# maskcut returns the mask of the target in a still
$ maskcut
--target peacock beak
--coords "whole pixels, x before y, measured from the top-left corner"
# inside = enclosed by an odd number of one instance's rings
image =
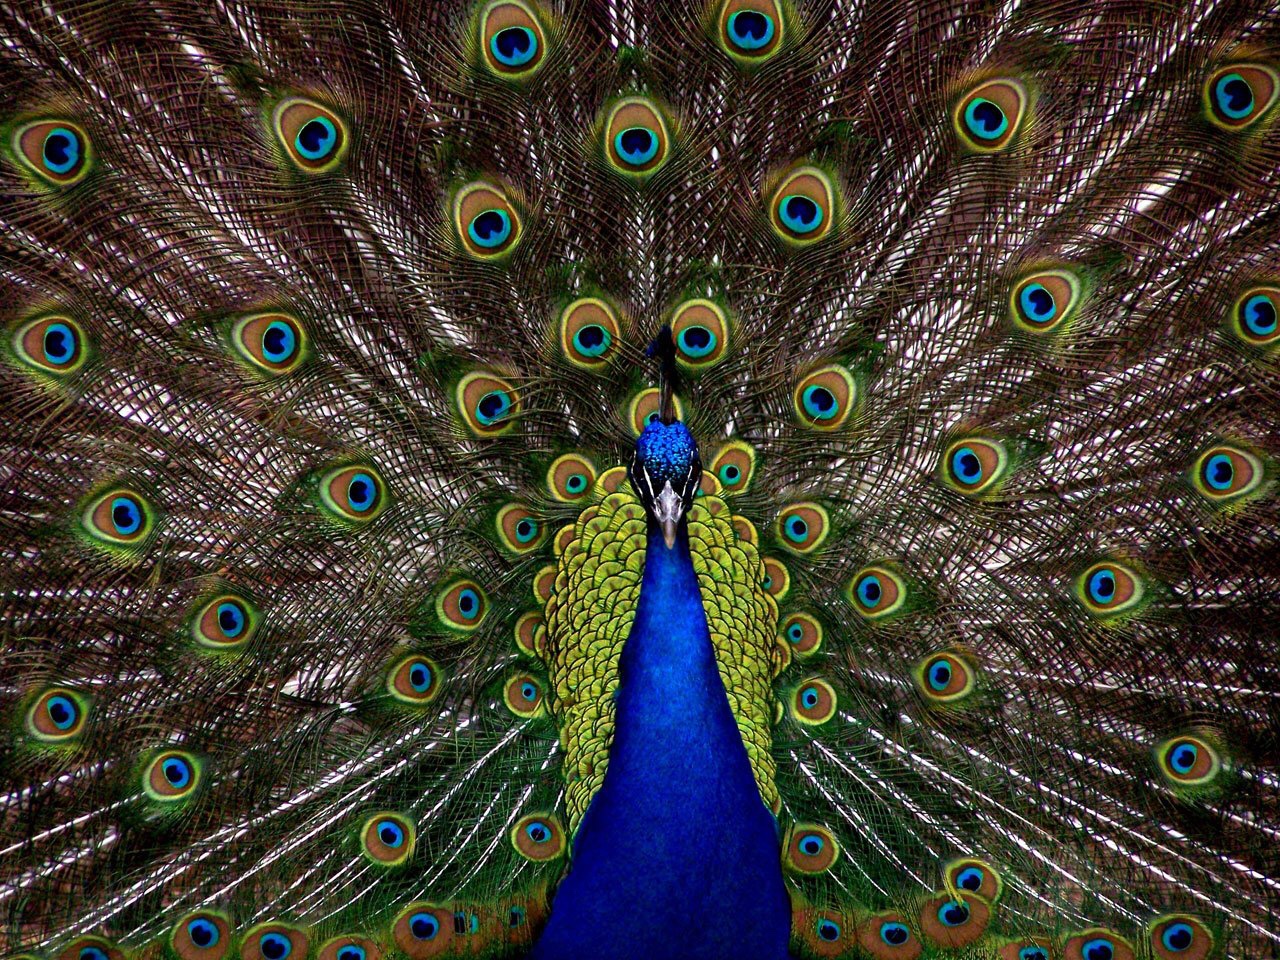
[[[668,549],[673,548],[676,541],[679,523],[684,511],[683,501],[672,487],[671,483],[668,479],[654,502],[653,511],[656,519],[662,527],[664,542]]]

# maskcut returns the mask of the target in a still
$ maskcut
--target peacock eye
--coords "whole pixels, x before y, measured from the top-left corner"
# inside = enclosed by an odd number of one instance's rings
[[[432,661],[419,655],[411,655],[395,662],[387,673],[386,690],[393,697],[402,702],[416,706],[426,704],[435,698],[439,691],[440,672]]]
[[[609,113],[605,125],[605,159],[613,170],[626,175],[642,178],[652,174],[666,162],[670,149],[670,136],[668,124],[658,106],[644,97],[631,97],[618,102]]]
[[[1163,960],[1184,955],[1199,960],[1213,955],[1214,939],[1210,932],[1198,918],[1188,915],[1172,915],[1158,918],[1151,926],[1150,942],[1154,954]]]
[[[784,36],[785,24],[777,0],[726,0],[722,7],[719,18],[719,45],[734,60],[748,67],[766,60],[778,51]]]
[[[367,952],[365,948],[356,944],[346,944],[336,951],[335,960],[367,960]]]
[[[520,818],[512,828],[510,836],[512,844],[521,855],[532,861],[546,861],[560,857],[565,851],[565,835],[558,819],[552,815],[530,814]]]
[[[599,298],[585,298],[570,303],[560,315],[560,342],[565,358],[573,365],[587,369],[596,369],[609,362],[616,353],[615,343],[621,334],[616,309]]]
[[[791,699],[791,712],[794,719],[803,725],[811,726],[824,724],[834,717],[837,707],[837,697],[834,689],[824,680],[817,678],[811,678],[798,686],[793,693]]]
[[[218,960],[227,954],[229,948],[230,928],[226,919],[217,913],[202,911],[188,916],[177,922],[170,935],[170,943],[180,960]]]
[[[644,431],[647,425],[658,422],[660,418],[660,392],[658,388],[647,388],[637,392],[628,404],[627,420],[635,436],[639,437]],[[678,396],[673,396],[676,420],[683,420],[684,416],[683,406]]]
[[[808,245],[828,235],[834,227],[835,187],[827,174],[815,167],[805,166],[793,171],[773,190],[769,206],[770,222],[776,235],[785,242],[797,246]]]
[[[163,802],[173,802],[189,796],[199,783],[200,766],[194,756],[186,752],[170,750],[156,755],[147,766],[143,778],[144,790],[152,800]]]
[[[955,883],[959,888],[974,892],[978,891],[983,886],[984,874],[979,868],[970,867],[960,872],[956,877]]]
[[[516,210],[502,190],[495,186],[484,182],[475,182],[465,186],[456,193],[453,201],[454,223],[463,247],[470,255],[478,259],[493,260],[506,256],[514,249],[520,239],[521,223]]]
[[[72,185],[83,179],[90,170],[92,161],[92,148],[89,138],[82,128],[66,119],[47,119],[26,124],[16,131],[12,142],[17,158],[45,183],[60,188]]]
[[[966,495],[975,495],[992,491],[1005,474],[1008,466],[1008,454],[1004,445],[996,441],[973,437],[950,443],[944,452],[942,460],[942,478],[949,486]]]
[[[360,835],[363,851],[370,860],[382,866],[401,866],[408,860],[414,849],[416,837],[413,823],[402,814],[391,812],[381,812],[368,817],[362,824]]]
[[[1080,279],[1071,271],[1059,269],[1040,272],[1024,278],[1013,287],[1010,306],[1015,327],[1030,334],[1042,335],[1060,331],[1074,312],[1080,298],[1082,286]]]
[[[219,928],[206,919],[201,918],[187,922],[187,933],[192,943],[201,948],[208,948],[217,944],[220,938]]]
[[[488,4],[481,15],[479,25],[480,50],[482,63],[493,74],[506,80],[521,80],[532,76],[542,65],[545,59],[546,37],[540,20],[532,6],[513,0]]]
[[[25,725],[28,735],[43,743],[52,744],[68,742],[83,732],[88,717],[88,702],[76,693],[64,687],[56,687],[45,691],[37,698],[27,712]]]
[[[1258,121],[1274,106],[1280,93],[1280,74],[1270,66],[1259,63],[1238,63],[1217,69],[1207,79],[1203,94],[1209,120],[1221,129],[1233,132],[1244,130]]]
[[[812,616],[802,613],[796,613],[789,616],[784,622],[783,635],[796,654],[803,656],[816,652],[820,646],[823,638],[823,628]]]
[[[958,860],[947,865],[946,874],[952,886],[957,889],[978,895],[992,905],[1000,899],[1004,883],[998,872],[987,863],[969,858]]]
[[[1236,447],[1223,444],[1211,448],[1200,455],[1192,469],[1192,480],[1196,490],[1211,501],[1222,502],[1238,500],[1259,489],[1265,477],[1265,471],[1262,461],[1252,453]]]
[[[973,670],[961,657],[951,653],[941,653],[925,658],[916,669],[915,675],[918,687],[929,702],[947,704],[958,702],[972,693],[975,685],[975,676]]]
[[[970,912],[968,905],[957,901],[949,901],[938,908],[936,914],[938,919],[944,926],[951,927],[959,926],[969,922]]]
[[[1144,598],[1145,592],[1142,577],[1134,570],[1116,561],[1104,561],[1089,567],[1077,580],[1076,593],[1088,612],[1101,617],[1111,617],[1136,608]]]
[[[1175,786],[1203,786],[1212,783],[1222,772],[1224,768],[1222,759],[1217,749],[1207,740],[1201,737],[1186,734],[1165,741],[1156,748],[1155,755],[1159,771]]]
[[[829,869],[839,856],[839,845],[829,831],[823,826],[810,824],[796,825],[792,830],[785,852],[785,864],[792,872],[810,875],[822,873]]]
[[[241,647],[250,640],[257,626],[257,610],[242,598],[234,595],[223,595],[204,603],[197,611],[192,620],[192,637],[201,646],[215,650],[227,650]]]
[[[453,582],[442,589],[437,596],[435,603],[436,613],[443,625],[459,631],[469,632],[479,627],[487,614],[487,598],[481,587],[472,580],[464,579]]]
[[[828,942],[838,942],[841,938],[842,934],[842,930],[839,923],[829,918],[822,918],[818,920],[815,928],[818,937],[822,940]]]
[[[893,571],[881,566],[870,566],[856,573],[851,582],[849,592],[856,612],[866,619],[873,621],[884,619],[901,610],[906,602],[907,594],[905,582]]]
[[[885,922],[880,925],[879,932],[880,940],[892,947],[899,947],[905,945],[911,938],[910,930],[903,924],[898,922]]]
[[[830,365],[810,373],[799,381],[793,393],[793,406],[801,424],[816,430],[835,430],[845,424],[858,398],[856,381],[848,370],[838,365]]]
[[[304,359],[308,342],[301,323],[295,318],[285,314],[275,312],[249,315],[233,322],[230,342],[238,355],[260,374],[278,376],[290,373],[296,369]]]
[[[333,111],[313,100],[303,97],[293,97],[281,101],[273,112],[273,120],[276,134],[288,158],[297,169],[308,174],[324,173],[335,168],[345,156],[349,139],[346,126]]]
[[[779,559],[772,557],[763,557],[762,562],[764,575],[761,581],[761,587],[776,600],[783,600],[789,592],[791,580],[787,567]]]
[[[545,711],[541,682],[529,674],[521,673],[510,677],[504,686],[503,700],[514,715],[521,717],[541,716]]]
[[[150,503],[139,494],[126,488],[116,488],[96,497],[82,511],[82,527],[85,533],[100,545],[107,547],[138,547],[150,534],[156,525],[156,514]]]
[[[267,960],[284,960],[291,955],[293,948],[291,940],[282,934],[272,932],[262,935],[259,941],[259,949],[262,955]]]
[[[18,327],[11,342],[16,356],[22,363],[39,373],[51,375],[60,381],[82,368],[87,358],[86,337],[80,325],[69,317],[56,315],[32,320]]]
[[[553,498],[561,502],[572,503],[580,500],[587,495],[595,481],[596,471],[593,464],[578,454],[565,454],[553,461],[547,472],[547,490]]]
[[[440,923],[433,914],[419,912],[412,915],[409,921],[410,930],[415,938],[421,940],[432,940],[440,930]]]
[[[1280,343],[1280,324],[1277,319],[1277,306],[1280,302],[1280,289],[1271,286],[1248,289],[1236,302],[1232,313],[1233,321],[1232,328],[1236,335],[1250,345],[1267,348]]]
[[[995,153],[1006,149],[1013,141],[1022,124],[1028,101],[1027,89],[1018,81],[1006,78],[988,81],[971,90],[958,101],[953,117],[953,122],[963,144],[972,151],[982,153]]]
[[[1021,948],[1018,953],[1018,960],[1048,960],[1048,956],[1043,948],[1038,946],[1027,946]]]
[[[481,372],[473,372],[463,377],[456,388],[456,400],[459,411],[467,427],[478,437],[494,437],[507,432],[511,429],[520,410],[520,402],[518,394],[509,382],[493,374]]]
[[[1106,938],[1098,937],[1086,941],[1081,948],[1081,955],[1084,960],[1113,960],[1115,953],[1115,947],[1112,941]]]
[[[329,515],[337,520],[359,524],[367,523],[379,515],[385,507],[385,485],[380,475],[372,466],[361,465],[335,468],[322,476],[320,483],[320,503]]]
[[[544,527],[537,517],[525,506],[518,504],[508,504],[499,509],[495,518],[495,525],[500,545],[509,552],[517,555],[526,554],[538,548],[544,539]]]
[[[810,554],[821,546],[829,533],[830,521],[826,510],[818,504],[810,502],[803,502],[788,507],[779,515],[776,525],[780,543],[785,549],[797,554]]]
[[[729,344],[730,324],[728,315],[722,307],[712,301],[704,299],[693,299],[682,303],[673,310],[670,324],[677,352],[677,359],[684,367],[695,370],[707,368],[719,362],[726,356]]]

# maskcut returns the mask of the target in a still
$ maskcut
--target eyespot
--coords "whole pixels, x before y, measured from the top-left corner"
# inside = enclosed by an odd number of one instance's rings
[[[865,619],[873,621],[884,620],[901,611],[905,605],[908,593],[905,581],[894,571],[884,566],[874,565],[864,568],[856,573],[850,582],[848,595],[856,612]]]
[[[775,523],[776,535],[781,546],[791,552],[800,555],[810,554],[821,546],[829,533],[830,523],[826,510],[820,505],[810,502],[803,502],[788,507],[780,513]]]
[[[1022,939],[1006,943],[1000,949],[998,954],[999,960],[1051,960],[1051,946],[1048,940],[1028,939]]]
[[[255,607],[244,598],[233,594],[222,594],[202,603],[190,619],[190,634],[193,640],[202,647],[213,650],[224,651],[241,648],[251,639],[257,628],[259,614]]]
[[[784,864],[794,873],[813,875],[825,872],[834,864],[839,854],[839,846],[832,834],[824,826],[809,824],[798,824],[792,828],[784,853]]]
[[[902,915],[890,912],[870,917],[857,931],[858,941],[864,952],[876,960],[914,960],[922,953],[922,946],[906,924]]]
[[[837,707],[837,696],[830,684],[819,678],[814,677],[803,682],[793,691],[790,701],[791,712],[794,719],[803,725],[811,726],[824,724],[835,715]]]
[[[762,557],[763,575],[761,583],[762,588],[776,600],[781,601],[789,592],[791,581],[789,571],[781,561],[772,557]]]
[[[1235,301],[1231,314],[1231,330],[1249,345],[1270,349],[1280,343],[1280,323],[1277,318],[1280,301],[1280,287],[1270,286],[1262,286],[1249,289]]]
[[[817,167],[803,166],[789,173],[772,192],[768,208],[771,226],[778,237],[789,245],[804,246],[814,243],[831,233],[836,223],[836,190],[831,178]]]
[[[383,866],[401,866],[411,857],[416,841],[416,833],[413,823],[405,816],[397,812],[383,811],[371,815],[363,821],[359,833],[363,854],[373,862]]]
[[[689,369],[704,369],[721,361],[727,354],[731,329],[728,314],[717,304],[707,299],[693,299],[681,303],[673,312],[670,324],[676,348],[676,360]]]
[[[219,960],[226,955],[230,947],[230,926],[226,917],[211,911],[203,910],[183,917],[172,929],[169,938],[173,951],[183,960]]]
[[[550,814],[530,814],[520,818],[510,832],[510,839],[516,850],[527,859],[537,862],[552,860],[563,855],[566,848],[565,835],[558,818]]]
[[[1213,783],[1223,772],[1224,764],[1219,750],[1206,738],[1190,734],[1184,734],[1163,741],[1156,747],[1155,756],[1157,767],[1162,775],[1174,786],[1206,786]]]
[[[272,117],[275,133],[287,157],[298,170],[308,174],[317,174],[334,170],[345,156],[350,138],[345,124],[332,110],[311,99],[303,97],[292,97],[281,101],[273,110]]]
[[[558,575],[556,564],[552,563],[544,566],[537,571],[532,582],[532,589],[534,600],[545,606],[550,599],[554,590]]]
[[[1126,941],[1110,931],[1102,928],[1093,928],[1068,939],[1064,945],[1063,954],[1064,960],[1135,960],[1132,948]]]
[[[1073,313],[1081,296],[1082,285],[1080,279],[1070,271],[1059,269],[1038,272],[1024,278],[1014,285],[1010,299],[1010,309],[1015,328],[1036,335],[1043,335],[1060,331]]]
[[[975,942],[982,936],[990,922],[990,908],[987,902],[971,894],[963,893],[956,898],[946,895],[931,900],[925,903],[919,916],[920,929],[924,937],[932,943],[945,948],[959,948]]]
[[[1220,502],[1236,501],[1258,491],[1265,477],[1265,470],[1260,458],[1238,447],[1222,444],[1209,448],[1197,458],[1193,467],[1191,478],[1196,490],[1211,501]]]
[[[57,953],[57,960],[123,960],[123,954],[115,944],[103,938],[91,936],[83,936],[75,938]]]
[[[541,612],[531,611],[518,618],[514,628],[514,636],[517,649],[528,657],[542,658],[545,641],[545,625]]]
[[[516,504],[508,504],[500,509],[496,515],[495,524],[500,544],[508,551],[517,555],[531,552],[539,548],[545,539],[546,528],[541,520],[526,507]]]
[[[786,24],[777,0],[727,0],[722,5],[718,19],[718,41],[722,50],[742,66],[752,66],[766,61],[778,52],[784,40]]]
[[[838,918],[827,916],[820,916],[815,923],[814,932],[819,940],[831,944],[839,943],[843,937],[843,928]]]
[[[628,409],[628,421],[635,436],[639,437],[649,423],[658,421],[660,417],[660,394],[658,388],[647,388],[637,393],[630,402]],[[678,397],[673,397],[676,419],[684,420],[683,407]]]
[[[66,379],[83,367],[89,355],[87,337],[79,323],[64,314],[39,317],[20,325],[14,332],[11,343],[16,357],[22,364],[41,374],[48,375],[59,381]]]
[[[504,192],[497,186],[482,181],[466,185],[456,193],[453,203],[454,225],[464,250],[473,257],[484,260],[496,260],[509,255],[518,244],[522,230],[519,214]]]
[[[821,645],[824,633],[822,626],[815,618],[805,613],[793,613],[782,621],[781,634],[788,647],[799,656],[809,655],[817,651]]]
[[[231,326],[230,343],[237,355],[247,362],[254,371],[274,377],[291,373],[301,365],[308,352],[309,340],[301,323],[294,317],[278,312],[269,312],[249,315],[238,319]]]
[[[826,431],[835,430],[845,425],[858,397],[856,381],[848,370],[840,365],[829,365],[811,373],[800,380],[793,393],[793,405],[800,423],[812,429]]]
[[[27,711],[25,725],[28,735],[40,742],[48,744],[59,744],[69,742],[83,733],[89,713],[89,702],[79,694],[65,687],[52,687],[41,693]]]
[[[376,469],[364,464],[338,467],[330,470],[321,477],[319,487],[319,503],[332,518],[361,525],[370,522],[382,512],[388,499],[384,482]]]
[[[201,775],[201,765],[194,755],[184,751],[166,750],[155,755],[146,766],[143,777],[143,790],[152,800],[164,803],[177,801],[190,796],[200,783]]]
[[[969,150],[980,153],[994,153],[1002,151],[1010,146],[1020,128],[1027,109],[1028,95],[1026,88],[1016,80],[1004,78],[988,81],[971,90],[959,100],[953,114],[953,122],[963,144]]]
[[[391,696],[402,702],[417,706],[427,704],[438,695],[442,678],[440,670],[434,662],[423,656],[415,654],[398,659],[387,672],[386,689]]]
[[[326,942],[320,949],[318,953],[318,960],[380,960],[381,952],[377,945],[371,940],[364,937],[348,935],[333,938]]]
[[[423,960],[449,953],[454,932],[452,910],[447,907],[423,902],[416,902],[410,904],[398,914],[392,928],[392,937],[397,947],[411,960]]]
[[[526,3],[506,0],[487,4],[479,17],[479,41],[481,62],[489,72],[505,80],[524,80],[536,73],[544,63],[547,47],[546,33],[534,8]]]
[[[456,388],[455,397],[458,410],[466,426],[475,436],[483,438],[495,437],[509,432],[514,425],[521,410],[521,403],[519,395],[513,386],[506,380],[493,374],[484,372],[472,372],[463,377]]]
[[[487,612],[487,598],[481,587],[472,580],[465,579],[454,582],[444,588],[439,594],[436,601],[436,613],[445,625],[460,631],[472,631],[481,625]]]
[[[1203,100],[1209,120],[1216,126],[1230,132],[1241,131],[1253,125],[1272,109],[1280,92],[1280,74],[1271,66],[1258,63],[1238,63],[1222,67],[1210,74],[1203,89]]]
[[[240,947],[241,960],[302,960],[306,955],[309,944],[306,936],[301,930],[279,923],[270,922],[254,926],[246,935]]]
[[[560,344],[563,354],[569,363],[584,369],[600,369],[617,355],[620,327],[616,310],[609,304],[598,298],[583,298],[572,302],[562,311],[560,319]]]
[[[538,679],[527,673],[519,673],[509,678],[504,686],[503,693],[504,701],[513,714],[524,719],[544,715],[546,710],[542,684]]]
[[[1149,939],[1153,955],[1160,960],[1204,960],[1212,954],[1215,944],[1214,937],[1204,923],[1194,916],[1178,914],[1159,917],[1151,924]]]
[[[565,454],[553,461],[547,471],[547,487],[550,494],[557,502],[574,503],[581,501],[590,495],[596,479],[596,469],[590,461],[578,454]]]
[[[996,903],[1000,899],[1003,889],[1003,880],[999,873],[986,862],[972,858],[962,858],[948,863],[945,872],[949,885],[959,891],[975,894],[989,903]]]
[[[750,486],[756,462],[755,449],[750,445],[741,441],[730,441],[721,446],[710,463],[710,473],[716,477],[725,492],[733,494],[746,493]]]
[[[919,689],[927,701],[940,704],[953,704],[973,693],[976,678],[973,669],[959,656],[952,653],[939,653],[925,658],[916,669],[915,678]]]
[[[1143,600],[1145,592],[1142,578],[1136,571],[1116,561],[1103,561],[1090,566],[1076,581],[1076,596],[1088,612],[1096,616],[1105,618],[1135,610]]]
[[[140,548],[154,531],[158,519],[155,509],[142,495],[127,487],[113,488],[91,500],[83,510],[81,516],[82,529],[98,545],[109,548]]]
[[[46,183],[59,188],[67,187],[81,181],[91,169],[94,157],[91,141],[85,131],[77,124],[64,118],[38,120],[22,126],[15,132],[12,143],[17,158],[22,164]]]
[[[992,491],[1007,472],[1009,458],[1006,448],[1000,442],[974,437],[953,441],[944,451],[940,470],[943,481],[956,490],[970,496]]]
[[[617,102],[609,112],[604,124],[603,149],[604,157],[611,168],[621,174],[642,179],[651,175],[659,169],[669,157],[671,141],[669,124],[656,104],[644,97],[629,97]]]

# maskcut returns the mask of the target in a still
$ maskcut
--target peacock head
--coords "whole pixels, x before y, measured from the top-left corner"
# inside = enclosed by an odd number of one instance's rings
[[[674,546],[680,523],[691,506],[701,479],[702,467],[695,440],[685,425],[679,421],[664,422],[659,418],[649,422],[637,441],[628,474],[633,488],[650,516],[662,529],[664,541],[669,550]]]

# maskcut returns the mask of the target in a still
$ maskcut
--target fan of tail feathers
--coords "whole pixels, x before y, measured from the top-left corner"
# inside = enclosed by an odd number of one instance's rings
[[[619,661],[643,567],[645,522],[622,469],[661,404],[644,347],[664,323],[675,336],[679,416],[699,441],[705,474],[690,521],[727,561],[698,567],[719,667],[765,802],[776,814],[794,957],[1194,958],[1274,955],[1280,931],[1280,487],[1280,19],[1267,2],[846,3],[842,0],[365,2],[24,2],[0,10],[0,243],[4,284],[0,378],[2,652],[0,949],[61,960],[120,960],[162,952],[188,960],[523,955],[545,924],[583,813],[606,773]],[[740,619],[715,604],[768,595]],[[716,907],[689,891],[691,921]]]

